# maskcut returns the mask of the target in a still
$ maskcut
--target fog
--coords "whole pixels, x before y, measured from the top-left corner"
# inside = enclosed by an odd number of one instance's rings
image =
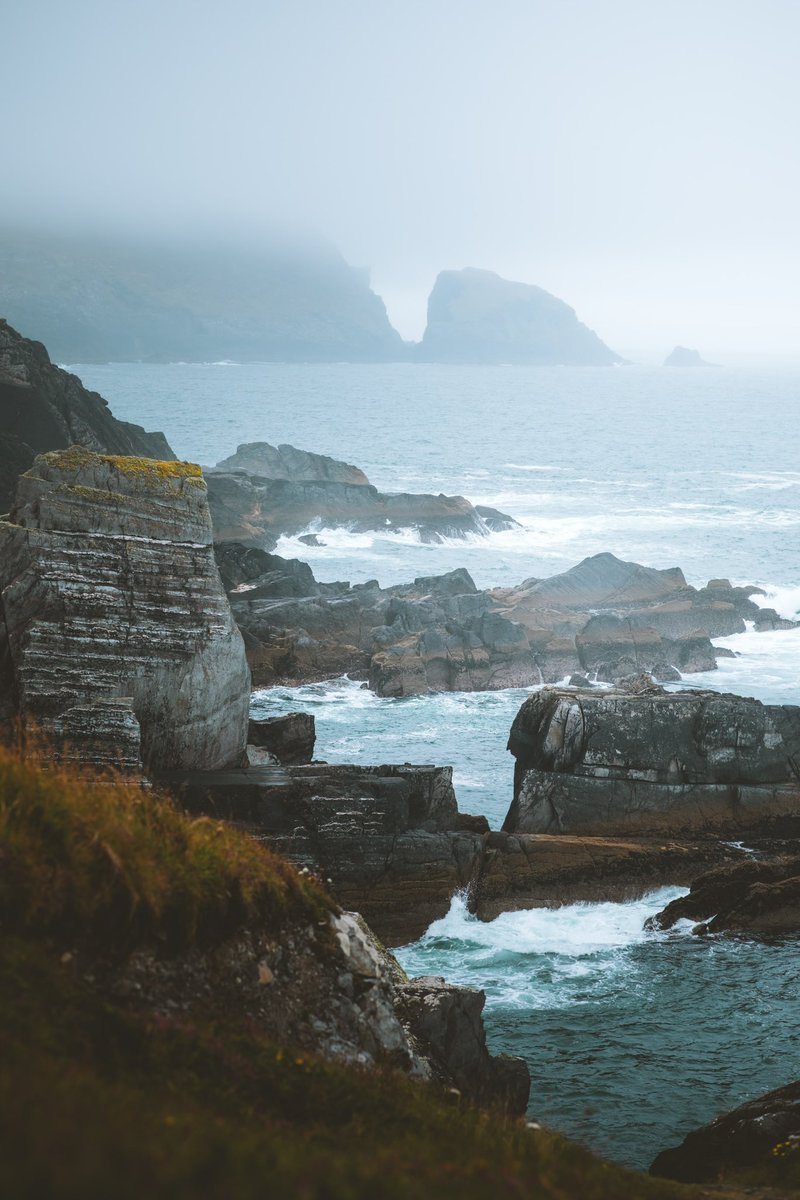
[[[0,91],[5,116],[0,220],[102,229],[228,231],[254,238],[283,221],[317,232],[336,244],[354,266],[367,266],[395,324],[406,338],[422,333],[427,293],[441,268],[480,266],[544,287],[565,299],[612,347],[631,356],[662,356],[676,342],[698,346],[706,357],[798,352],[800,247],[797,230],[800,5],[794,0],[323,0],[137,0],[0,0],[4,49]]]

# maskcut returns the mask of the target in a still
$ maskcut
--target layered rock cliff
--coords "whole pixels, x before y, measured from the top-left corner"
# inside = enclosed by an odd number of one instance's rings
[[[458,271],[444,271],[439,274],[429,298],[427,324],[422,341],[415,349],[415,355],[420,361],[478,363],[510,363],[552,365],[609,365],[622,362],[621,357],[607,347],[595,333],[579,321],[574,310],[561,300],[539,287],[507,280],[490,271],[469,268]]]
[[[233,620],[215,562],[205,485],[198,467],[191,464],[95,454],[75,447],[42,455],[21,478],[11,515],[0,526],[0,716],[38,728],[83,760],[115,763],[135,768],[140,759],[147,769],[187,766],[214,768],[242,760],[246,742],[250,681],[242,639]]]
[[[114,418],[105,400],[98,394],[85,389],[77,377],[53,365],[44,346],[21,335],[4,320],[0,319],[0,512],[6,512],[12,503],[18,477],[29,468],[38,453],[79,445],[100,453],[151,457],[163,460],[175,457],[162,433],[148,433],[140,427]]]

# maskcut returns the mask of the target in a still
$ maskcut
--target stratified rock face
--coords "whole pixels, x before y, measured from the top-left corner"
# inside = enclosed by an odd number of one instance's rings
[[[100,455],[77,447],[40,456],[21,480],[9,522],[0,523],[0,665],[4,685],[0,690],[6,719],[17,713],[49,735],[67,741],[80,758],[82,745],[92,748],[89,758],[130,763],[138,723],[141,758],[147,768],[222,766],[242,759],[246,738],[250,680],[242,639],[233,620],[214,560],[209,512],[201,470],[192,464]]]
[[[800,929],[800,858],[794,856],[768,860],[751,859],[705,872],[695,880],[689,894],[674,901],[648,922],[649,928],[668,929],[681,919],[703,922],[694,929],[698,933],[737,933],[756,937],[798,933]]]
[[[667,693],[653,685],[639,692],[545,689],[525,700],[512,726],[509,748],[516,758],[514,798],[503,828],[512,833],[625,834],[747,829],[776,816],[800,812],[800,707],[766,706],[755,700],[727,694],[692,692]]]
[[[660,1177],[690,1183],[702,1183],[714,1181],[723,1173],[754,1167],[767,1162],[777,1145],[800,1137],[800,1082],[794,1082],[748,1102],[689,1134],[681,1145],[661,1152],[651,1165],[650,1174]]]
[[[239,444],[236,453],[218,463],[216,469],[224,471],[243,471],[251,475],[266,479],[302,481],[324,481],[350,484],[358,486],[370,484],[368,478],[359,468],[331,457],[302,450],[287,444],[282,444],[276,447],[264,442]]]
[[[562,301],[538,287],[506,280],[491,271],[469,268],[459,271],[444,271],[439,274],[429,299],[427,326],[416,356],[424,361],[453,362],[607,365],[622,362],[621,358],[606,346],[595,333],[578,320],[574,310]]]
[[[53,365],[43,345],[20,335],[0,318],[0,503],[0,512],[6,512],[12,503],[18,477],[29,468],[38,453],[79,445],[100,453],[171,459],[175,456],[161,433],[146,433],[138,426],[116,420],[101,396],[84,388],[77,377]]]
[[[667,367],[679,367],[683,368],[702,367],[707,367],[715,365],[704,360],[696,349],[692,349],[681,346],[676,346],[666,358],[663,365]]]
[[[432,922],[447,914],[453,894],[467,886],[478,856],[485,822],[465,818],[458,812],[450,767],[403,765],[360,766],[320,764],[288,767],[253,767],[248,770],[167,774],[162,779],[190,810],[232,820],[268,841],[285,857],[330,879],[334,896],[343,906],[360,912],[387,945],[402,945],[419,938]]]

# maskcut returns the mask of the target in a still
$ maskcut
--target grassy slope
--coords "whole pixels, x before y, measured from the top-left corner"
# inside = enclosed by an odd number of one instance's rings
[[[438,1093],[389,1072],[367,1074],[328,1064],[266,1041],[257,1031],[215,1016],[173,1019],[124,1011],[103,999],[85,978],[87,955],[120,955],[136,944],[160,942],[166,954],[195,940],[209,944],[254,921],[278,928],[319,916],[330,904],[315,886],[249,838],[208,820],[191,821],[157,798],[122,783],[100,785],[65,771],[42,772],[0,749],[0,1193],[18,1200],[69,1197],[92,1200],[289,1197],[299,1200],[537,1198],[544,1200],[689,1197],[704,1192],[648,1179],[601,1162],[560,1137],[453,1104]]]

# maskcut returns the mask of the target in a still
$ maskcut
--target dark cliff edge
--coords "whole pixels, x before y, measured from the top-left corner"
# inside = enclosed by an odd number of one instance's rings
[[[7,512],[14,496],[17,480],[31,465],[37,454],[79,445],[100,453],[167,459],[175,457],[162,433],[147,433],[142,427],[115,419],[105,401],[100,395],[85,388],[77,377],[53,364],[44,346],[21,335],[4,320],[0,318],[0,512]]]

